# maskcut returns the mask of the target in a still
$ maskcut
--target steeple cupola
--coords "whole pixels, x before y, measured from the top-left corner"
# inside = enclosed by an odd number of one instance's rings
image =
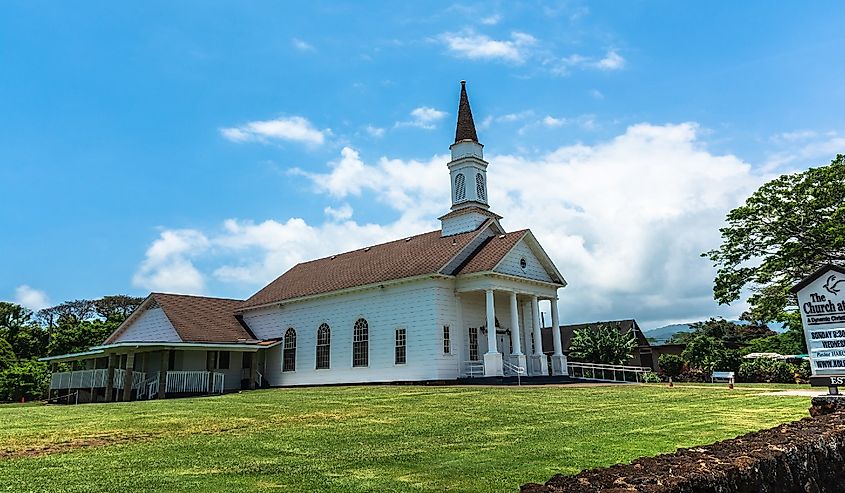
[[[489,211],[487,180],[486,172],[488,164],[483,158],[483,145],[479,143],[466,90],[466,81],[461,81],[461,87],[455,141],[450,147],[451,159],[447,166],[450,172],[452,212],[440,218],[442,223],[442,231],[444,236],[473,230],[489,218],[498,216]]]

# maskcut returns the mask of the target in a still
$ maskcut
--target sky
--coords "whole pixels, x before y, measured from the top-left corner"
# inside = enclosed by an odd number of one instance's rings
[[[123,293],[141,296],[158,291],[245,298],[298,262],[440,228],[436,218],[449,209],[448,146],[453,142],[460,81],[465,80],[486,159],[491,209],[502,216],[505,229],[531,228],[570,284],[560,292],[561,319],[568,323],[635,317],[644,328],[717,316],[736,318],[745,308],[744,301],[721,307],[712,300],[713,267],[700,253],[718,246],[725,215],[771,177],[826,164],[845,147],[845,32],[841,28],[845,4],[833,1],[805,2],[317,2],[26,2],[3,2],[0,23],[0,298],[37,309],[67,300]]]

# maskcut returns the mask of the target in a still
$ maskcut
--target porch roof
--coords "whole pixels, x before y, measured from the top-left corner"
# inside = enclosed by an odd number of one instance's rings
[[[133,349],[140,351],[159,350],[219,350],[252,352],[273,347],[281,343],[281,340],[271,339],[273,340],[253,340],[235,343],[201,343],[179,342],[123,342],[93,347],[88,351],[39,358],[39,361],[52,362],[61,362],[82,360],[105,356],[115,353],[129,352]]]

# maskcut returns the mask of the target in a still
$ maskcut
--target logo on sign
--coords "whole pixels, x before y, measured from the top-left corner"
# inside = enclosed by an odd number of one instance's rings
[[[828,279],[823,287],[829,292],[834,295],[838,294],[841,290],[841,288],[838,288],[838,284],[845,283],[845,279],[836,280],[836,275],[832,275],[828,277]]]

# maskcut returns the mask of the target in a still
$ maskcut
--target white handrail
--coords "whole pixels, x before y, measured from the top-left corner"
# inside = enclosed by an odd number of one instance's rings
[[[518,385],[521,386],[521,376],[526,372],[526,368],[518,366],[506,361],[503,361],[503,369],[509,370],[511,372],[516,373],[518,380]]]
[[[627,373],[632,373],[634,377],[634,382],[639,382],[640,375],[654,371],[648,367],[641,367],[621,365],[612,365],[591,363],[571,362],[566,363],[571,377],[581,378],[602,381],[629,381],[626,377]],[[577,375],[576,369],[580,369],[581,376]],[[607,378],[608,372],[611,372],[612,378]],[[621,372],[622,379],[618,378],[618,372]],[[601,377],[598,377],[598,372],[601,372]],[[589,376],[586,375],[589,370]]]
[[[257,383],[257,387],[260,388],[262,387],[263,376],[261,372],[256,371],[257,380],[256,378]]]
[[[212,393],[216,392],[222,394],[223,394],[224,390],[225,378],[225,374],[221,373],[216,373],[216,371],[213,375],[213,384]]]

